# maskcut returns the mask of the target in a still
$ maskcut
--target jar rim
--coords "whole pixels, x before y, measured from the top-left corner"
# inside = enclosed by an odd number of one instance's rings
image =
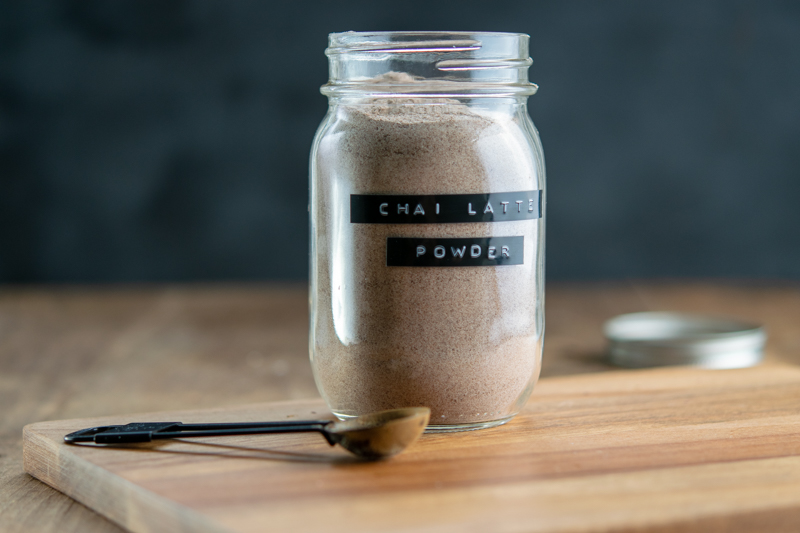
[[[329,39],[340,39],[348,37],[388,36],[418,36],[431,35],[454,36],[464,36],[468,35],[483,36],[497,36],[520,37],[525,37],[529,38],[529,34],[517,32],[474,31],[378,31],[355,31],[352,30],[343,32],[333,32],[329,34]]]
[[[397,47],[402,47],[404,52],[449,52],[454,51],[477,50],[481,48],[482,39],[517,39],[523,44],[526,52],[529,35],[524,33],[503,32],[469,31],[349,31],[329,33],[329,45],[325,52],[329,57],[338,53],[355,52],[368,52],[379,53],[397,51]],[[425,45],[432,42],[442,44],[441,48],[435,49]],[[392,48],[385,48],[387,44],[392,44]],[[450,46],[443,44],[448,42]]]
[[[445,31],[383,31],[356,31],[351,30],[343,32],[331,32],[328,37],[333,37],[355,35],[363,36],[370,35],[468,35],[493,35],[520,36],[529,37],[529,34],[517,32],[476,31],[453,31],[449,30]]]
[[[528,55],[529,34],[500,32],[426,31],[349,31],[329,34],[329,45],[325,52],[330,62],[330,80],[322,89],[323,94],[330,96],[345,94],[368,93],[374,97],[388,97],[412,94],[416,97],[451,95],[495,96],[530,95],[536,92],[537,86],[529,81],[527,71],[533,61]],[[408,73],[407,79],[401,80],[396,78],[397,73]],[[395,78],[386,79],[387,75]]]

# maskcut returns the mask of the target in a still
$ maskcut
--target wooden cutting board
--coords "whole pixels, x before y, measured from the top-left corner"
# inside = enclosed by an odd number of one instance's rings
[[[616,372],[541,380],[525,411],[504,427],[456,434],[427,434],[406,452],[390,460],[376,463],[358,461],[314,434],[228,437],[175,441],[125,448],[63,445],[63,434],[85,427],[139,421],[180,421],[184,422],[318,418],[327,412],[321,400],[266,404],[227,409],[174,412],[38,423],[24,429],[24,461],[26,471],[132,531],[340,532],[573,531],[800,531],[800,368],[774,365],[742,370],[708,371],[683,368]]]

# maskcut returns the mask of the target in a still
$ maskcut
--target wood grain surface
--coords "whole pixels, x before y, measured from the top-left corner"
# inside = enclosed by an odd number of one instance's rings
[[[317,397],[307,358],[307,296],[304,287],[248,286],[0,288],[0,463],[0,531],[120,532],[119,527],[22,472],[22,426],[44,420],[125,415],[133,412],[228,407],[249,403]],[[788,284],[624,283],[547,286],[547,331],[543,376],[567,376],[614,371],[605,361],[601,323],[618,313],[646,310],[678,310],[719,314],[765,323],[768,329],[767,360],[800,364],[800,287]],[[754,471],[774,472],[774,481],[765,478],[759,489],[763,494],[776,494],[774,507],[764,508],[742,507],[737,514],[703,514],[669,523],[648,523],[646,531],[797,531],[800,505],[780,499],[781,476],[792,470],[777,459],[760,459]],[[543,393],[549,381],[545,379],[533,398]],[[670,468],[715,468],[713,464]],[[771,471],[763,461],[777,461]],[[715,463],[723,471],[725,463]]]
[[[87,427],[120,422],[114,418],[45,422],[27,426],[23,437],[25,470],[134,532],[174,530],[256,532],[442,532],[472,530],[549,532],[604,531],[629,527],[663,526],[695,519],[800,505],[800,368],[767,364],[761,368],[730,371],[680,369],[633,371],[544,379],[524,411],[504,428],[454,434],[427,434],[402,455],[383,462],[361,462],[314,434],[225,437],[122,447],[64,445],[64,434]],[[240,408],[147,414],[125,417],[123,421],[237,421],[313,419],[327,410],[321,400],[287,403],[269,403]]]

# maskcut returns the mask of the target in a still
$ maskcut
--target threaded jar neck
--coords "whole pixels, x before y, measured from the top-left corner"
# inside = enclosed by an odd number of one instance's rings
[[[529,36],[525,34],[485,32],[347,32],[330,34],[328,47],[325,52],[329,59],[329,82],[320,89],[327,96],[409,97],[480,96],[494,97],[527,96],[534,94],[538,87],[528,80],[528,69],[533,60],[528,55]]]

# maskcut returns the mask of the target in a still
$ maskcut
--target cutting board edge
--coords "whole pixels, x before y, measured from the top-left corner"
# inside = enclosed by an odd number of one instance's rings
[[[80,476],[71,476],[69,472],[88,471],[109,472],[75,454],[67,446],[48,439],[37,427],[49,423],[41,422],[27,425],[23,429],[23,468],[26,473],[77,501],[132,533],[154,533],[164,531],[190,531],[202,533],[231,533],[231,531],[211,522],[198,513],[166,498],[162,498],[116,475]],[[92,477],[100,481],[88,482]]]

